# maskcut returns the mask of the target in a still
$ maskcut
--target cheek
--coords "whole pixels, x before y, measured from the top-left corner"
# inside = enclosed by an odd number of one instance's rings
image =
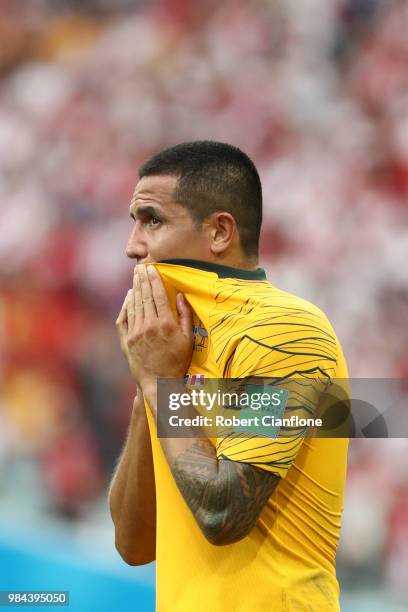
[[[179,228],[172,230],[160,232],[160,236],[158,235],[149,241],[149,249],[151,257],[155,260],[173,258],[179,258],[206,259],[210,254],[210,249],[205,234],[186,228]]]
[[[152,258],[157,261],[163,259],[181,257],[180,253],[180,245],[183,244],[183,239],[178,231],[172,231],[167,228],[163,228],[159,231],[151,233],[147,241],[149,253]]]

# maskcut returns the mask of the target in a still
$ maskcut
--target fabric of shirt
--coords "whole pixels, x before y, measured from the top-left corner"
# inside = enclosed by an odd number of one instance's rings
[[[215,546],[206,540],[177,486],[161,446],[154,419],[146,402],[153,454],[157,501],[156,595],[158,612],[222,612],[339,610],[339,589],[335,568],[336,550],[339,538],[346,470],[348,441],[346,437],[306,437],[298,432],[281,428],[276,439],[253,435],[232,435],[214,440],[217,457],[222,460],[242,462],[275,473],[281,480],[264,507],[255,526],[245,538],[231,545]],[[286,412],[306,416],[312,414],[316,403],[334,381],[347,381],[348,375],[345,359],[339,342],[327,317],[318,307],[303,299],[276,288],[267,280],[263,270],[248,271],[192,260],[166,260],[155,265],[165,285],[171,306],[175,312],[176,293],[182,292],[194,311],[194,352],[188,372],[190,382],[199,385],[204,378],[240,379],[252,376],[276,378],[288,382],[289,397]]]

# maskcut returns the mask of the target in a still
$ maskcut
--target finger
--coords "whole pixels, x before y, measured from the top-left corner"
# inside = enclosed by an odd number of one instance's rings
[[[116,320],[116,326],[118,330],[119,333],[122,333],[127,332],[128,325],[127,312],[127,303],[128,293],[125,297],[125,298],[118,316]]]
[[[148,277],[146,267],[143,265],[137,267],[138,268],[142,299],[144,311],[144,316],[145,322],[151,322],[155,319],[157,319],[157,313],[155,305],[151,286],[150,281]]]
[[[135,323],[135,314],[134,301],[133,290],[129,290],[127,296],[126,304],[127,312],[128,328],[132,330],[134,329]]]
[[[116,321],[116,327],[118,332],[120,343],[121,348],[125,355],[127,354],[127,339],[129,322],[128,317],[128,312],[127,308],[129,300],[129,292],[128,292],[123,303],[121,310]]]
[[[192,310],[190,306],[185,299],[184,295],[181,293],[179,293],[176,300],[179,317],[179,321],[182,331],[186,337],[192,337],[192,327],[193,315]]]
[[[138,271],[138,266],[136,266],[134,271],[133,282],[133,308],[135,315],[132,331],[141,329],[144,321],[144,308],[143,304],[141,291],[140,282]]]
[[[119,323],[123,323],[126,319],[126,305],[127,299],[129,292],[127,292],[127,293],[121,307],[121,309],[118,315],[116,322]]]
[[[150,281],[151,286],[155,305],[158,317],[162,319],[166,317],[173,316],[168,299],[166,291],[159,273],[153,266],[148,266],[147,270]]]

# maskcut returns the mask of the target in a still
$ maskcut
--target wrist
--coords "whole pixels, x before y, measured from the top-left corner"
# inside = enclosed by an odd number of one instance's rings
[[[145,411],[144,399],[144,395],[141,389],[139,387],[137,393],[135,396],[133,402],[133,413],[138,414],[144,413]]]
[[[157,402],[157,380],[148,380],[141,384],[141,388],[143,395],[147,400],[152,410],[156,408]]]

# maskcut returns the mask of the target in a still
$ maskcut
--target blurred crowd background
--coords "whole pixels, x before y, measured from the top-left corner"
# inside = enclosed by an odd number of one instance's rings
[[[408,270],[408,2],[399,0],[234,0],[195,2],[184,0],[35,0],[0,0],[0,507],[0,517],[24,515],[24,521],[53,517],[73,533],[99,514],[105,517],[107,487],[126,432],[134,389],[117,341],[114,322],[131,280],[132,263],[125,258],[125,245],[131,226],[128,207],[140,163],[165,146],[194,139],[216,139],[238,145],[254,159],[262,177],[265,206],[261,262],[273,284],[316,302],[328,315],[342,341],[352,377],[408,378]],[[399,594],[408,588],[408,496],[407,439],[352,441],[350,453],[346,508],[338,567],[345,591],[378,585]]]

